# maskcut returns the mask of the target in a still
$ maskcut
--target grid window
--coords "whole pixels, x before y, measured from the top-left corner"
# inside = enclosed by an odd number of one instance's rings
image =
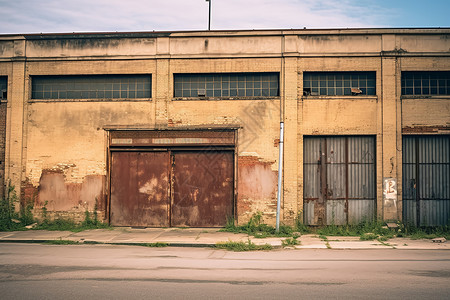
[[[402,88],[402,95],[423,95],[427,96],[438,95],[450,95],[450,71],[410,71],[406,72],[402,72],[401,86]]]
[[[177,97],[275,97],[279,96],[279,73],[224,73],[222,74],[174,74],[174,96]]]
[[[32,99],[111,99],[144,98],[151,98],[151,75],[88,75],[84,76],[78,75],[71,75],[67,76],[32,76]]]
[[[376,72],[304,72],[303,77],[303,91],[305,96],[311,95],[316,96],[323,95],[330,96],[363,95],[376,95]]]
[[[0,99],[4,99],[3,100],[7,99],[7,77],[5,76],[0,76]]]

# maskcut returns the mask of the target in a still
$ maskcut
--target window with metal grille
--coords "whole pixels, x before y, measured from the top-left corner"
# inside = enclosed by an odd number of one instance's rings
[[[221,73],[219,74],[174,74],[174,96],[177,97],[275,97],[279,96],[279,73]]]
[[[409,71],[405,72],[402,72],[401,84],[402,90],[402,95],[423,95],[427,96],[436,95],[450,95],[450,71]]]
[[[32,99],[120,99],[151,98],[151,75],[69,75],[65,76],[32,76]]]
[[[303,72],[303,92],[304,96],[323,96],[321,95],[332,96],[369,95],[376,95],[376,72]]]
[[[7,99],[7,77],[5,76],[0,76],[0,99],[5,100]]]

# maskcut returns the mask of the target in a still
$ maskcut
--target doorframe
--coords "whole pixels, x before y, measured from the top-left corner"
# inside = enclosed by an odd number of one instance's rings
[[[124,151],[139,152],[168,151],[170,160],[172,159],[172,151],[181,151],[185,150],[198,151],[207,147],[213,147],[214,150],[233,151],[233,188],[232,211],[232,216],[236,222],[237,220],[237,208],[238,186],[237,182],[238,178],[238,129],[241,127],[233,127],[233,128],[203,129],[178,129],[168,130],[146,129],[131,129],[103,128],[106,132],[106,174],[107,172],[106,180],[105,195],[106,193],[105,214],[105,219],[110,225],[111,221],[111,182],[112,152]],[[111,145],[111,131],[120,132],[128,132],[132,135],[139,135],[140,132],[148,131],[157,132],[165,132],[172,131],[181,132],[204,131],[221,133],[225,131],[229,132],[233,132],[233,142],[223,145],[204,145],[206,144],[178,145],[150,146],[115,146]],[[169,205],[172,205],[172,175],[169,171]],[[169,208],[169,224],[171,224],[171,208]],[[169,160],[169,166],[171,163]]]

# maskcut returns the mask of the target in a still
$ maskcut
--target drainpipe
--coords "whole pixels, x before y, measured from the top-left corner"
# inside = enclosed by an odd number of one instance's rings
[[[280,219],[281,201],[282,180],[282,174],[283,150],[284,122],[280,122],[280,132],[279,153],[278,174],[278,183],[277,202],[276,223],[276,232],[279,232]]]

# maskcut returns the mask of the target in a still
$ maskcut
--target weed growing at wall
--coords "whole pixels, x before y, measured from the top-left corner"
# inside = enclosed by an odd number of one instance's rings
[[[15,204],[17,201],[17,195],[16,195],[13,187],[8,186],[6,196],[1,198],[0,203],[0,230],[3,231],[13,230],[19,226],[13,221],[19,217],[15,210]]]
[[[98,220],[98,216],[95,209],[91,216],[90,212],[86,210],[85,213],[85,217],[84,221],[80,224],[76,224],[73,220],[62,218],[58,218],[51,221],[46,217],[44,218],[42,223],[39,224],[33,229],[38,230],[63,231],[78,232],[91,229],[110,228],[110,226]]]
[[[25,230],[24,226],[31,224],[33,222],[32,209],[32,205],[28,204],[22,209],[21,207],[20,213],[16,212],[15,207],[18,202],[18,198],[14,186],[8,185],[6,191],[5,197],[0,197],[0,231]]]
[[[29,200],[28,202],[27,200],[25,206],[21,207],[20,212],[20,219],[22,222],[22,224],[26,226],[31,224],[34,223],[34,219],[33,212],[34,202],[33,200]]]
[[[222,231],[238,233],[245,233],[253,236],[257,238],[263,238],[272,236],[283,237],[290,237],[294,235],[294,230],[292,227],[281,224],[277,234],[275,227],[266,224],[262,222],[262,213],[257,211],[250,219],[247,224],[240,226],[236,226],[234,219],[229,219],[224,229],[220,230]]]
[[[397,236],[402,237],[407,237],[413,239],[431,239],[439,237],[444,237],[448,240],[450,240],[450,226],[426,227],[417,227],[410,224],[399,224],[399,228],[398,231]]]
[[[301,210],[298,214],[296,219],[295,220],[295,225],[294,229],[296,233],[297,232],[301,234],[306,234],[311,232],[311,229],[306,225],[302,222],[303,218],[303,213]]]
[[[418,227],[408,224],[404,224],[400,222],[397,223],[398,228],[393,228],[391,229],[386,226],[384,222],[378,220],[373,222],[368,221],[364,221],[356,225],[343,225],[341,226],[331,225],[315,229],[316,234],[327,236],[360,236],[360,240],[374,240],[385,241],[394,237],[407,237],[413,239],[430,239],[440,237],[445,237],[446,239],[450,239],[450,226],[432,227]]]
[[[253,236],[257,238],[274,237],[290,237],[297,238],[300,234],[315,233],[320,237],[333,236],[359,236],[361,240],[374,240],[385,241],[394,237],[407,237],[413,239],[430,239],[440,237],[444,237],[450,241],[450,226],[436,227],[418,227],[398,222],[398,228],[388,228],[385,223],[379,220],[375,221],[366,220],[354,225],[332,225],[316,228],[308,227],[301,222],[302,219],[301,212],[296,220],[294,227],[284,225],[280,225],[279,233],[276,233],[275,228],[262,222],[262,213],[258,212],[250,218],[247,224],[240,226],[235,226],[235,219],[229,219],[225,227],[222,231],[240,233],[245,233]]]

